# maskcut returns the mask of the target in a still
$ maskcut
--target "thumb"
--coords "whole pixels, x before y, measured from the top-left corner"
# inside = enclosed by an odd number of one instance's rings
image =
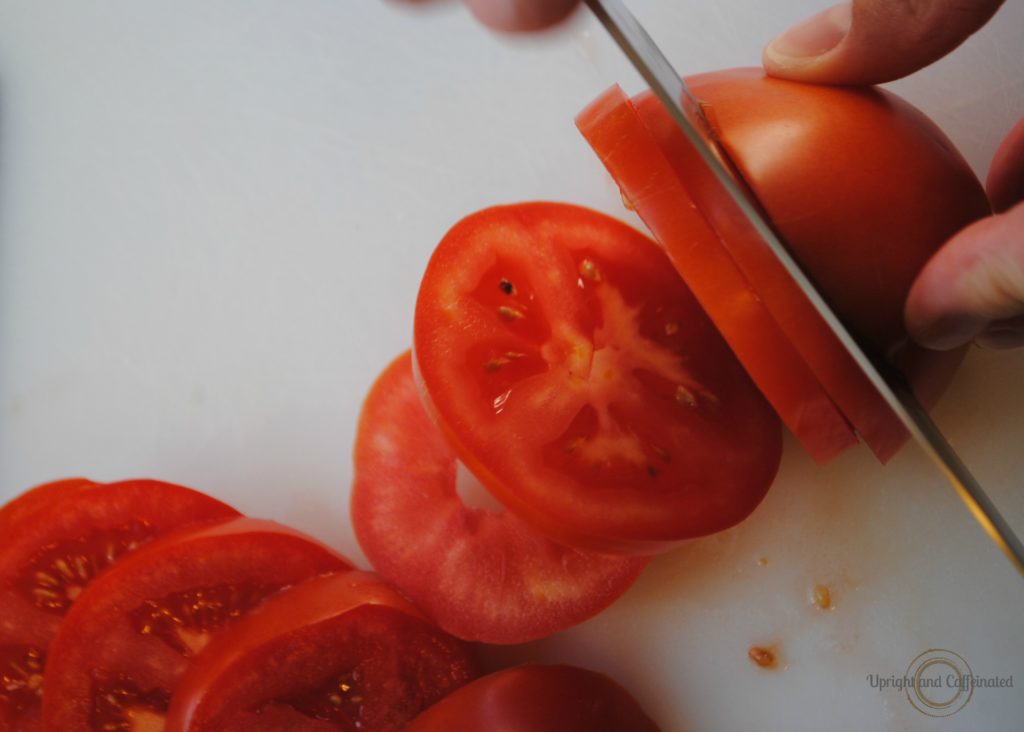
[[[941,349],[953,348],[972,341],[982,346],[999,348],[1024,345],[1024,203],[1020,203],[1004,213],[980,220],[961,231],[932,257],[913,284],[906,303],[905,320],[910,335],[923,345]]]
[[[538,30],[554,25],[569,15],[578,4],[578,0],[463,0],[477,18],[486,25],[496,30],[505,31],[529,31]]]
[[[794,26],[771,42],[762,53],[764,66],[769,75],[816,83],[867,85],[881,83],[905,76],[932,63],[950,52],[986,23],[1001,5],[1004,0],[853,0],[829,8]]]

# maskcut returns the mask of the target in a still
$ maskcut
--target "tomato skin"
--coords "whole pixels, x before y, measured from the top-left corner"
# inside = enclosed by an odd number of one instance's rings
[[[650,240],[624,224],[596,212],[566,204],[530,203],[487,209],[463,219],[447,233],[428,264],[417,303],[413,353],[426,404],[461,460],[503,504],[557,540],[592,551],[648,554],[666,550],[687,539],[727,528],[746,517],[763,497],[777,470],[781,449],[778,421],[661,252]]]
[[[691,76],[686,80],[710,118],[727,151],[795,256],[825,293],[844,321],[880,354],[891,357],[908,343],[901,312],[909,287],[924,264],[939,247],[964,226],[992,212],[982,186],[960,153],[931,120],[899,97],[884,90],[804,84],[765,76],[761,69],[739,69]]]
[[[162,718],[172,689],[189,663],[189,653],[168,643],[168,635],[184,645],[201,643],[194,634],[186,637],[188,615],[175,615],[179,611],[191,614],[196,603],[217,612],[217,591],[223,587],[225,613],[242,601],[240,612],[247,611],[261,600],[285,586],[322,573],[351,569],[351,564],[335,552],[299,532],[270,521],[240,518],[183,530],[162,537],[122,558],[84,590],[68,613],[50,647],[43,704],[44,731],[51,732],[91,732],[102,687],[123,688],[142,697],[147,711]],[[198,626],[204,638],[215,633],[236,614],[215,618],[213,627]],[[168,598],[187,598],[187,608],[167,607]],[[204,593],[211,597],[212,605],[200,601]]]
[[[48,648],[76,594],[122,552],[185,526],[239,516],[238,512],[229,506],[189,488],[151,480],[132,480],[100,485],[83,479],[69,479],[34,488],[4,508],[4,549],[0,556],[0,676],[7,677],[13,671],[7,665],[29,654],[45,667]],[[39,729],[40,698],[27,696],[24,686],[18,693],[0,688],[0,729],[28,732]],[[10,677],[18,679],[17,668]]]
[[[426,413],[412,378],[411,355],[407,352],[398,357],[379,377],[366,399],[360,419],[354,454],[355,475],[352,489],[350,513],[359,544],[375,569],[417,603],[439,626],[460,638],[491,643],[521,643],[559,632],[598,613],[629,588],[647,563],[647,558],[592,555],[555,544],[513,514],[466,507],[456,493],[456,457]]]
[[[623,688],[606,676],[579,668],[567,666],[523,666],[493,673],[467,685],[439,702],[418,717],[406,728],[406,732],[480,732],[484,730],[507,732],[658,732],[658,727]]]
[[[214,732],[237,727],[254,731],[275,727],[262,721],[267,710],[276,717],[289,718],[294,726],[317,725],[315,718],[298,712],[310,690],[359,666],[362,686],[353,679],[346,694],[364,699],[349,713],[374,730],[398,729],[423,708],[478,675],[474,649],[432,627],[419,610],[371,573],[352,571],[315,577],[269,598],[246,617],[215,639],[196,659],[174,691],[165,732]],[[406,686],[393,677],[386,664],[395,653],[404,665],[401,676],[406,680],[419,670],[420,685]],[[368,639],[377,643],[369,657],[351,655],[349,649]],[[385,675],[372,684],[368,677],[384,665]]]

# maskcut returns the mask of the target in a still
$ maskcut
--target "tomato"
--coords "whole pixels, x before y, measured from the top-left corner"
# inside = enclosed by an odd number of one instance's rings
[[[586,108],[577,118],[578,127],[618,183],[626,199],[666,248],[675,266],[785,424],[817,462],[824,463],[857,443],[848,423],[727,252],[719,243],[718,235],[690,199],[689,189],[624,93],[615,86]]]
[[[934,403],[949,381],[964,352],[932,353],[911,343],[903,326],[902,309],[911,283],[928,258],[957,230],[990,212],[981,184],[948,139],[918,111],[893,95],[880,90],[808,85],[765,77],[760,70],[741,69],[694,76],[687,80],[724,148],[783,239],[847,325],[872,352],[901,369],[926,405]],[[719,231],[721,244],[824,387],[880,459],[887,461],[907,437],[903,428],[766,249],[733,231]],[[648,94],[633,100],[636,111],[685,186],[690,199],[703,208],[720,200],[696,171],[696,161],[662,107]],[[686,245],[669,236],[659,235],[670,252]],[[712,299],[701,300],[714,318],[723,319]],[[775,357],[768,351],[746,357],[743,363]],[[686,262],[676,255],[676,266],[687,268]]]
[[[314,578],[271,597],[214,640],[198,656],[176,688],[169,708],[166,732],[218,732],[234,729],[256,732],[267,729],[367,729],[376,732],[398,732],[420,711],[477,676],[477,662],[470,646],[436,629],[416,608],[370,572],[345,572]]]
[[[406,732],[480,732],[486,730],[505,732],[658,732],[658,727],[625,689],[604,675],[571,666],[522,666],[494,673],[474,681],[439,702],[418,717],[406,728]]]
[[[355,448],[355,474],[350,511],[357,539],[374,568],[397,586],[445,630],[461,638],[492,643],[518,643],[550,635],[593,616],[627,590],[647,563],[647,558],[595,555],[556,545],[514,515],[464,506],[456,491],[456,457],[423,408],[413,379],[410,353],[406,352],[387,368],[370,391],[362,411]]]
[[[55,732],[161,728],[172,690],[192,659],[215,634],[283,587],[319,574],[352,568],[344,558],[308,537],[273,522],[242,518],[181,531],[160,539],[125,556],[84,590],[71,608],[52,643],[46,671],[43,716],[45,730]]]
[[[461,460],[501,502],[554,538],[591,550],[640,553],[663,551],[688,538],[722,530],[744,519],[762,499],[778,468],[782,441],[777,419],[660,250],[649,239],[624,224],[596,212],[564,204],[532,203],[488,209],[466,218],[448,232],[432,256],[421,285],[415,315],[414,356],[427,406]]]
[[[9,503],[2,512],[3,548],[0,557],[0,730],[32,731],[39,727],[41,683],[50,643],[68,609],[92,579],[123,554],[156,537],[185,525],[237,516],[236,510],[214,499],[184,487],[148,480],[134,480],[98,486],[84,479],[71,479],[38,487]]]

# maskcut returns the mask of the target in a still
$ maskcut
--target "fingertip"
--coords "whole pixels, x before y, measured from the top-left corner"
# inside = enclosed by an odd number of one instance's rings
[[[852,3],[843,2],[820,12],[794,25],[771,41],[764,49],[762,56],[764,65],[768,72],[778,76],[787,76],[798,75],[804,70],[813,65],[823,56],[837,47],[849,33],[852,21]]]
[[[568,17],[578,4],[578,0],[463,0],[467,6],[478,20],[492,29],[505,32],[516,32],[540,30],[554,25]]]

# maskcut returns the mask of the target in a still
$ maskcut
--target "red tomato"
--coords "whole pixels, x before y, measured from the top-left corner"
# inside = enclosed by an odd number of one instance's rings
[[[74,603],[52,644],[46,671],[43,704],[44,729],[51,732],[162,728],[170,694],[191,660],[211,637],[281,588],[319,574],[352,568],[345,559],[308,537],[273,522],[241,518],[175,533],[129,554],[93,581]]]
[[[444,238],[431,258],[421,286],[415,316],[414,354],[427,404],[461,460],[505,505],[552,536],[581,547],[618,552],[650,553],[670,548],[685,539],[721,530],[744,519],[762,499],[778,468],[781,446],[778,421],[661,251],[650,240],[624,224],[596,212],[563,204],[534,203],[488,209],[462,220]]]
[[[314,578],[271,597],[214,640],[200,654],[175,689],[168,714],[166,732],[223,732],[227,730],[344,730],[367,729],[376,732],[398,732],[420,711],[477,676],[477,662],[470,646],[436,629],[416,608],[371,573],[345,572]]]
[[[189,524],[237,516],[238,512],[222,503],[188,488],[149,480],[135,480],[98,486],[80,478],[37,487],[7,505],[2,512],[3,549],[0,561],[0,731],[30,732],[39,728],[41,684],[49,645],[68,609],[92,578],[123,554],[160,535]]]
[[[743,69],[699,75],[687,80],[730,157],[788,246],[846,323],[870,349],[902,369],[926,405],[935,402],[964,354],[928,352],[910,343],[903,326],[902,309],[911,282],[933,252],[959,229],[990,211],[983,189],[961,156],[935,126],[914,108],[885,91],[807,85],[764,77],[760,70]],[[888,459],[906,439],[905,431],[771,256],[762,247],[732,233],[719,231],[721,244],[818,379],[882,461]],[[705,189],[677,129],[650,94],[635,99],[637,112],[687,190],[684,198],[705,206],[716,201],[717,191]],[[688,246],[665,231],[659,235],[671,254]],[[701,300],[717,321],[729,315],[710,297]],[[772,351],[744,356],[744,364],[776,358]],[[690,265],[678,254],[673,259],[682,270]],[[595,122],[584,111],[581,127]],[[642,216],[647,206],[634,200]]]
[[[464,506],[456,491],[456,456],[426,414],[413,379],[409,352],[396,359],[374,384],[364,405],[355,446],[355,474],[350,511],[359,543],[375,569],[401,589],[444,629],[461,638],[492,643],[516,643],[546,636],[587,619],[611,603],[629,587],[647,563],[646,558],[593,555],[554,544],[514,515]]]
[[[522,666],[491,674],[469,684],[439,702],[418,717],[406,728],[405,732],[556,732],[658,732],[658,728],[626,690],[604,675],[569,666]]]
[[[664,245],[676,267],[779,416],[817,462],[826,462],[857,442],[847,422],[727,252],[719,243],[718,235],[691,201],[690,191],[624,93],[615,86],[586,108],[576,119],[579,128],[621,188],[624,197]]]

